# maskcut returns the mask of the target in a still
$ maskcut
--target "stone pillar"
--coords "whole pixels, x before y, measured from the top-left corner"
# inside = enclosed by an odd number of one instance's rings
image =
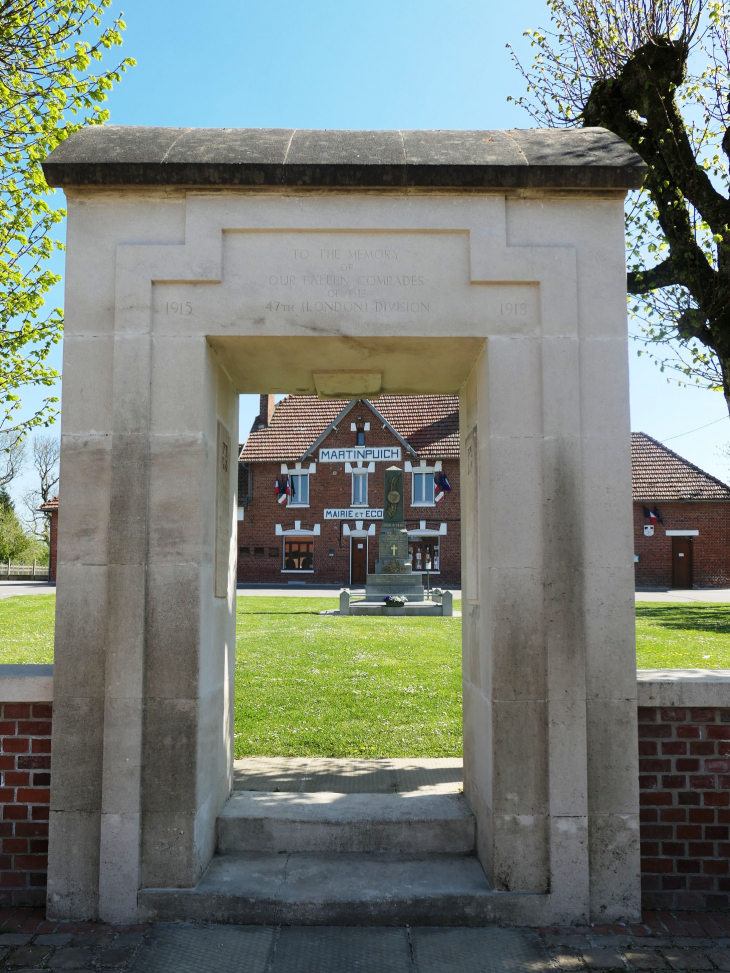
[[[633,654],[633,595],[629,575],[628,416],[612,411],[608,429],[600,414],[611,383],[626,384],[625,338],[617,332],[615,344],[584,339],[570,323],[551,327],[546,313],[540,337],[490,337],[461,394],[462,553],[464,562],[463,653],[465,791],[478,819],[478,854],[495,889],[548,892],[550,922],[635,918],[639,904],[636,779],[635,658]]]
[[[139,886],[191,887],[196,883],[215,849],[215,818],[231,790],[235,637],[235,445],[238,441],[238,395],[204,337],[152,333],[150,308],[130,302],[137,314],[117,315],[113,336],[67,340],[62,469],[69,507],[61,522],[55,667],[56,715],[54,723],[48,915],[122,922],[136,921]],[[228,450],[225,475],[219,472],[225,443]],[[215,585],[216,559],[224,581]]]

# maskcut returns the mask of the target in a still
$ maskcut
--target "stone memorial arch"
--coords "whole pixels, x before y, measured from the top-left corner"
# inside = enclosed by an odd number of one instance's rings
[[[477,852],[491,887],[467,913],[441,914],[440,921],[548,922],[633,917],[639,910],[638,803],[623,199],[643,178],[643,164],[626,145],[605,131],[343,132],[92,127],[71,135],[43,166],[50,186],[63,187],[68,203],[62,443],[48,907],[51,916],[127,921],[143,916],[226,918],[194,892],[216,849],[216,819],[231,792],[235,615],[235,501],[238,393],[286,392],[336,396],[458,392],[461,400],[463,564],[463,697],[465,793],[476,818]]]

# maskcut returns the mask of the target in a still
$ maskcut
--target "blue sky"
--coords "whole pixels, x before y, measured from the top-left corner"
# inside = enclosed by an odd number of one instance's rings
[[[112,123],[129,125],[333,128],[508,128],[532,126],[528,115],[506,99],[523,91],[505,45],[510,40],[529,61],[529,45],[522,37],[523,30],[549,24],[544,0],[497,3],[492,0],[454,0],[447,4],[430,0],[324,0],[265,2],[261,0],[209,0],[205,4],[183,0],[132,0],[120,6],[127,24],[122,52],[138,61],[108,98]],[[730,425],[722,395],[671,385],[646,358],[638,359],[634,348],[630,349],[632,428],[648,432],[668,445],[717,476],[730,478],[730,463],[719,451],[730,439]],[[242,401],[242,430],[248,430],[255,408]],[[679,435],[711,423],[690,435]]]

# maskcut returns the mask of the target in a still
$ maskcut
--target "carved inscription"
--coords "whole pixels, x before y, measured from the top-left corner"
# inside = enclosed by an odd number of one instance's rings
[[[165,304],[165,313],[171,315],[190,316],[193,312],[192,302],[188,301],[167,301]]]
[[[303,268],[300,273],[268,274],[266,283],[277,290],[281,297],[265,304],[266,311],[335,313],[356,311],[375,315],[396,313],[429,314],[432,309],[430,300],[422,298],[419,293],[427,283],[425,275],[409,272],[404,263],[404,250],[391,247],[380,247],[304,248],[294,247],[287,255]],[[295,303],[286,301],[287,289],[312,295]]]
[[[228,593],[230,537],[231,531],[230,485],[231,443],[230,433],[219,420],[217,424],[216,475],[216,512],[215,551],[215,597],[226,597]]]

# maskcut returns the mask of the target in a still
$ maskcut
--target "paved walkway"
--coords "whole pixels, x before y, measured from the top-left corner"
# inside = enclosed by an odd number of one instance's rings
[[[31,581],[14,581],[0,581],[0,599],[20,595],[55,594],[55,584],[49,584],[45,582]]]
[[[659,589],[648,591],[635,591],[635,601],[683,602],[730,603],[730,589],[723,588],[721,589],[691,589],[687,590],[679,589]]]
[[[123,926],[45,921],[42,911],[0,909],[0,969],[24,973],[38,970],[125,971],[132,973],[520,973],[555,973],[590,970],[663,971],[730,970],[730,917],[727,913],[647,912],[638,925],[528,928],[348,927],[256,927],[174,924]]]
[[[342,586],[328,586],[318,587],[291,585],[284,585],[280,586],[237,586],[237,596],[296,597],[337,598]],[[444,589],[451,591],[454,598],[461,598],[461,589]],[[352,587],[348,589],[354,593],[364,593],[365,589]],[[432,579],[431,588],[438,587],[437,583]]]
[[[704,589],[690,590],[668,589],[635,592],[636,601],[730,603],[730,588],[725,589]],[[340,588],[331,587],[288,586],[263,586],[237,587],[237,597],[255,596],[264,597],[299,597],[336,598]],[[37,594],[55,594],[55,584],[27,581],[0,581],[0,599],[18,595]],[[460,589],[450,589],[455,599],[463,597]]]
[[[462,758],[316,758],[310,757],[296,758],[250,757],[234,761],[234,790],[261,791],[353,793],[457,793],[462,787]]]

